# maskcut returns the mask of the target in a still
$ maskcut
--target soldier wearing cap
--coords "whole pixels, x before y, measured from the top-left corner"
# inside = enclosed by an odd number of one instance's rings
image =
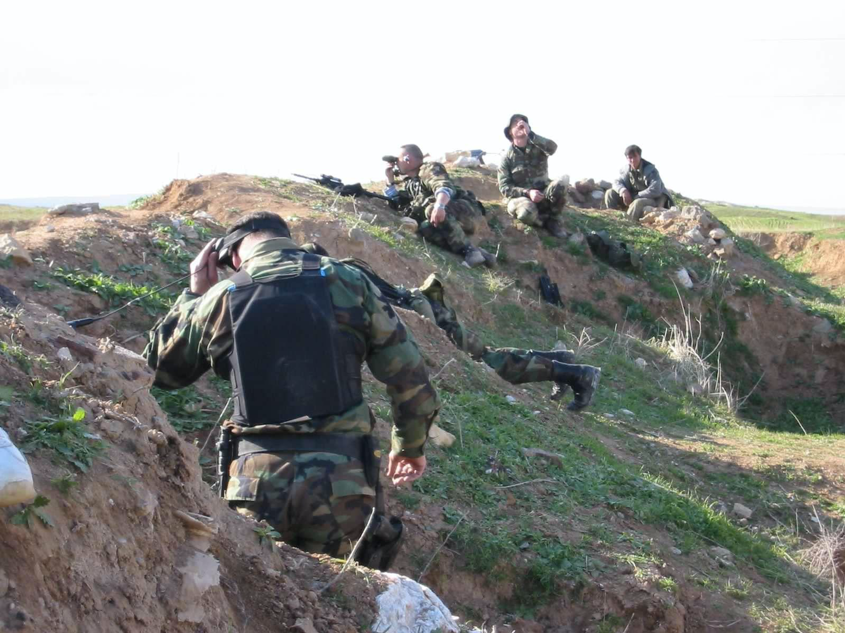
[[[634,221],[639,221],[643,214],[646,207],[665,208],[672,206],[673,202],[669,196],[657,169],[652,163],[642,159],[642,151],[638,145],[630,145],[625,150],[625,155],[629,166],[620,170],[620,176],[613,184],[612,188],[606,191],[604,200],[606,208],[611,209],[624,210],[628,218]]]
[[[441,406],[416,343],[392,308],[362,272],[337,260],[306,253],[292,240],[286,222],[275,213],[261,212],[241,217],[221,240],[210,242],[192,262],[190,287],[152,331],[144,354],[155,373],[155,386],[173,390],[193,383],[210,368],[233,384],[234,413],[220,434],[235,446],[220,457],[221,495],[241,514],[268,522],[286,542],[306,551],[338,556],[347,554],[369,525],[355,560],[384,570],[398,549],[403,531],[400,519],[385,517],[379,477],[379,452],[372,435],[375,419],[363,395],[361,365],[365,361],[375,378],[385,383],[393,406],[394,427],[387,474],[395,484],[414,481],[427,470],[424,450],[430,425]],[[237,270],[229,279],[218,281],[217,264]]]
[[[503,133],[511,143],[498,170],[498,185],[503,196],[508,199],[507,212],[514,218],[527,225],[546,228],[553,236],[567,237],[561,221],[566,198],[566,186],[563,181],[550,179],[548,173],[548,157],[556,153],[557,145],[554,141],[540,136],[530,129],[527,116],[514,113]]]

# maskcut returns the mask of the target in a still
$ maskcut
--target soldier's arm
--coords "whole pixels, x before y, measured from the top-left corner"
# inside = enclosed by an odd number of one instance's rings
[[[420,177],[424,185],[436,195],[440,193],[446,193],[450,198],[454,196],[456,189],[445,167],[439,163],[425,163],[420,170]]]
[[[612,187],[615,192],[622,196],[623,191],[628,190],[627,174],[627,170],[621,170],[620,175],[613,183]]]
[[[653,167],[647,174],[644,174],[646,184],[646,188],[638,193],[636,197],[643,198],[656,198],[665,193],[665,189],[657,168]]]
[[[382,300],[377,289],[368,281],[362,278],[364,285],[363,307],[370,317],[370,336],[367,363],[374,376],[386,385],[387,394],[391,398],[394,425],[391,450],[402,457],[415,458],[422,456],[430,427],[440,408],[439,397],[430,383],[422,356],[412,336],[390,306]]]
[[[150,332],[149,341],[143,355],[155,373],[154,385],[166,389],[177,389],[191,384],[210,368],[214,357],[221,357],[215,350],[225,353],[226,339],[224,323],[230,321],[222,300],[223,291],[228,287],[223,281],[222,288],[216,286],[201,296],[186,293],[182,294],[165,317],[160,320]],[[232,344],[229,336],[228,345]]]
[[[550,139],[540,136],[533,132],[530,142],[539,148],[549,156],[553,155],[556,151],[558,147],[556,143]]]
[[[522,187],[516,186],[513,181],[512,172],[512,166],[510,157],[506,155],[501,162],[497,172],[497,176],[499,189],[503,196],[507,198],[512,198],[525,197],[528,190]]]

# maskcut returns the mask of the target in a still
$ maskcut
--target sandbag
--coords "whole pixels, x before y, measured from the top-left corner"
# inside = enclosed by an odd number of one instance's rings
[[[36,495],[31,471],[24,457],[3,429],[0,429],[0,507],[8,506],[21,503],[27,503],[33,500]]]

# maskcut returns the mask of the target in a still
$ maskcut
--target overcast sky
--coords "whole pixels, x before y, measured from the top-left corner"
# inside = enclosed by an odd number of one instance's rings
[[[693,197],[760,205],[845,209],[845,2],[713,1],[695,3],[603,2],[310,2],[36,2],[2,3],[0,51],[0,198],[155,192],[171,180],[224,171],[286,177],[293,171],[367,181],[384,177],[380,156],[407,142],[435,155],[456,148],[501,151],[507,143],[501,131],[513,111],[527,114],[535,131],[558,142],[559,150],[550,163],[552,174],[612,179],[624,162],[623,147],[637,142],[671,188]]]

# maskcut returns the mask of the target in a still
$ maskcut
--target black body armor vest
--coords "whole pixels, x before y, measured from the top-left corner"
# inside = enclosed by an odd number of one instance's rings
[[[319,256],[304,254],[301,274],[256,282],[243,270],[230,278],[235,285],[230,289],[229,306],[233,328],[233,350],[230,359],[234,406],[233,422],[243,426],[291,423],[304,417],[315,418],[339,414],[362,402],[361,377],[361,359],[356,350],[353,336],[340,331],[335,317],[327,280],[321,269]]]

